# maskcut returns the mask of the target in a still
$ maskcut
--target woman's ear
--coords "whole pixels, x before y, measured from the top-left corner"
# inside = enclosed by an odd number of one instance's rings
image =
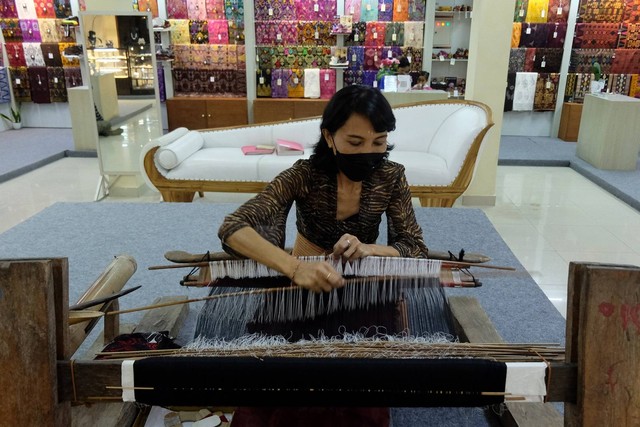
[[[322,129],[322,134],[329,148],[333,149],[333,138],[329,131],[325,128],[326,129]]]

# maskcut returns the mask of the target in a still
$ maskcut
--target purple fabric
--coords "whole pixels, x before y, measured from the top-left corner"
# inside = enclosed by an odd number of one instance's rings
[[[30,19],[28,20],[20,20],[20,25],[22,32],[24,42],[41,42],[41,37],[38,23],[38,19]]]
[[[159,94],[160,102],[165,102],[166,100],[166,95],[165,78],[164,67],[161,65],[157,67],[157,74],[158,82]]]
[[[274,69],[272,72],[272,98],[288,98],[288,81],[291,76],[291,69]]]

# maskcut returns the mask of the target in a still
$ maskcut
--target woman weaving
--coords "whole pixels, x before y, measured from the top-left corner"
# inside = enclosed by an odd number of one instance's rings
[[[344,280],[328,262],[302,262],[295,257],[323,254],[350,260],[371,256],[426,257],[428,252],[413,210],[410,191],[404,173],[404,166],[387,160],[391,147],[387,141],[388,132],[395,130],[395,119],[391,107],[379,90],[367,86],[351,85],[337,92],[329,102],[322,117],[320,138],[310,159],[297,161],[293,166],[276,177],[265,190],[226,218],[219,231],[219,236],[226,251],[243,255],[283,273],[297,285],[316,292],[329,290],[343,286]],[[295,201],[298,232],[292,255],[283,250],[287,215]],[[375,244],[383,213],[387,215],[388,227],[388,246]]]
[[[344,286],[345,280],[328,262],[308,262],[299,260],[296,256],[329,255],[349,260],[373,256],[396,257],[426,257],[428,252],[411,203],[411,196],[402,165],[386,160],[391,147],[387,141],[388,132],[395,130],[395,119],[391,107],[379,90],[367,86],[351,85],[337,92],[329,102],[322,117],[320,138],[310,159],[297,161],[293,166],[276,177],[265,190],[226,218],[219,230],[219,236],[226,251],[243,255],[277,270],[290,278],[294,284],[315,292],[327,291]],[[330,426],[388,426],[390,418],[389,408],[311,408],[240,408],[234,413],[233,426]],[[297,235],[292,254],[283,250],[287,217],[292,203],[296,202]],[[350,323],[356,327],[381,324],[380,317],[351,314]],[[388,246],[375,244],[383,213],[387,215],[388,233]],[[257,331],[286,335],[298,326],[287,323],[284,329],[274,331],[273,325],[262,325]],[[322,331],[332,335],[331,326],[344,330],[344,319],[340,318],[334,324],[322,323]],[[381,308],[393,317],[396,311],[392,305]],[[301,328],[314,329],[306,322]]]

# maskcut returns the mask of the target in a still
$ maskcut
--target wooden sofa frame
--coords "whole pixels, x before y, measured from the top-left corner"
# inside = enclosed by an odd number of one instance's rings
[[[407,104],[398,107],[428,104],[440,104],[447,103],[472,105],[482,108],[487,116],[487,124],[479,133],[474,140],[465,158],[463,165],[456,178],[449,185],[421,186],[410,186],[413,197],[417,197],[423,207],[452,207],[456,200],[466,191],[473,177],[477,159],[482,142],[486,134],[493,125],[491,109],[487,105],[480,102],[463,100],[438,100]],[[202,197],[204,192],[258,193],[265,188],[268,182],[245,181],[178,180],[167,179],[157,170],[154,159],[155,154],[159,147],[154,147],[146,153],[143,162],[146,173],[152,183],[160,192],[165,202],[192,202],[196,192]],[[241,128],[266,125],[262,123],[260,124],[237,126],[225,128],[217,128],[214,130]],[[266,123],[274,124],[279,122]]]

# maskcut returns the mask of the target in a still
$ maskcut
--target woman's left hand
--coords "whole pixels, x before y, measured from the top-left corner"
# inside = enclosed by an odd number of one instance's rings
[[[372,245],[365,244],[359,241],[357,237],[349,234],[344,234],[334,245],[332,254],[334,258],[340,257],[345,261],[350,261],[374,255]]]

